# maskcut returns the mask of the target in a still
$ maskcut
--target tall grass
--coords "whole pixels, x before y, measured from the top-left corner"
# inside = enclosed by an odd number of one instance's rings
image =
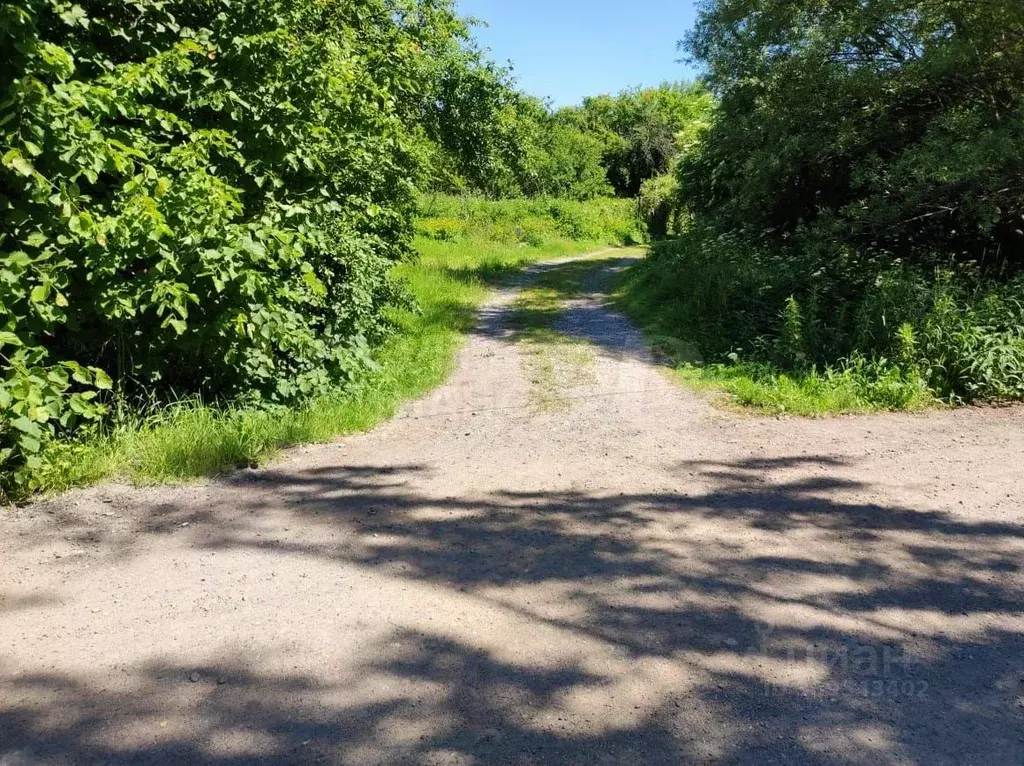
[[[586,202],[552,199],[522,199],[491,201],[478,198],[435,195],[421,200],[422,216],[416,228],[422,236],[441,241],[464,240],[480,240],[505,243],[517,243],[537,247],[547,243],[568,240],[630,245],[644,241],[645,235],[641,227],[635,202],[627,199],[601,198]]]
[[[552,235],[533,244],[497,237],[489,225],[468,223],[459,235],[440,239],[420,234],[415,241],[418,260],[398,266],[395,276],[404,282],[416,300],[416,308],[393,312],[399,331],[374,354],[380,369],[348,389],[319,397],[299,407],[259,408],[212,404],[193,399],[129,412],[105,433],[75,442],[52,442],[46,446],[44,466],[31,479],[35,492],[53,492],[114,477],[140,483],[177,481],[223,473],[241,467],[262,464],[286,446],[329,441],[338,436],[368,429],[394,414],[403,402],[418,397],[444,381],[451,370],[455,354],[475,320],[475,310],[491,286],[515,273],[529,262],[576,254],[624,242],[612,228],[583,232],[597,236],[576,238]],[[474,210],[517,206],[529,213],[517,219],[538,230],[552,225],[542,220],[551,210],[522,203],[471,203]]]
[[[787,246],[757,244],[735,234],[720,234],[712,228],[693,226],[674,241],[656,243],[652,256],[629,274],[619,289],[619,304],[687,369],[681,374],[689,383],[726,390],[741,402],[770,410],[816,414],[884,409],[914,409],[939,401],[952,404],[1024,398],[1024,277],[986,272],[978,265],[941,263],[913,267],[875,253],[859,251],[807,234]]]
[[[707,231],[689,230],[676,241],[658,243],[651,257],[624,275],[615,296],[620,307],[645,330],[654,345],[675,362],[677,378],[698,389],[725,392],[734,403],[778,414],[818,415],[925,408],[934,404],[941,391],[932,381],[936,372],[922,356],[923,350],[914,333],[889,328],[885,344],[856,343],[857,328],[876,310],[865,307],[872,293],[866,288],[859,298],[850,283],[837,279],[833,289],[825,272],[786,259],[786,254],[757,254],[734,238],[708,235]]]

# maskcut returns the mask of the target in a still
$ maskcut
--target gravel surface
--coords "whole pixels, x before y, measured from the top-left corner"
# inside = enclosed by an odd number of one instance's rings
[[[604,305],[603,284],[625,262],[615,259],[587,284],[588,293],[569,302],[555,329],[584,342],[587,376],[549,365],[565,382],[555,402],[538,408],[531,362],[506,325],[515,289],[497,292],[447,384],[371,433],[289,452],[273,465],[202,485],[149,489],[106,485],[4,513],[0,538],[0,764],[72,763],[617,764],[707,763],[1024,764],[1024,409],[1008,408],[813,420],[755,418],[722,412],[668,380],[632,326]]]

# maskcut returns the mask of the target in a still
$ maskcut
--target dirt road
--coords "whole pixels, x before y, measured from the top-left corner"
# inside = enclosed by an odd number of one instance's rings
[[[509,325],[514,291],[498,292],[448,384],[378,430],[326,446],[294,450],[273,466],[200,486],[152,489],[104,486],[3,514],[0,541],[0,763],[293,763],[530,764],[821,763],[1024,764],[1024,409],[992,409],[810,421],[752,418],[722,412],[669,382],[628,323],[605,307],[598,277],[556,322],[560,340],[524,341]],[[603,275],[623,266],[610,259]]]

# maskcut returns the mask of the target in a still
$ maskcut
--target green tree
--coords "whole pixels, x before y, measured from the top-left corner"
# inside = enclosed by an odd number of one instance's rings
[[[22,0],[0,4],[0,426],[0,486],[38,451],[41,440],[104,414],[97,391],[116,386],[124,396],[186,392],[287,402],[350,381],[369,363],[368,346],[389,332],[384,309],[401,299],[387,272],[408,253],[421,136],[444,131],[444,119],[427,120],[422,96],[439,88],[433,52],[458,50],[463,27],[446,0],[80,0]]]
[[[706,4],[686,46],[707,69],[707,83],[722,101],[704,149],[681,166],[682,180],[694,208],[723,217],[727,225],[782,233],[828,214],[848,221],[850,241],[915,259],[950,255],[991,262],[1024,258],[1024,184],[1024,17],[1019,0],[863,0],[716,0]]]
[[[694,130],[694,125],[705,121],[714,104],[711,95],[700,85],[684,83],[668,83],[655,88],[628,90],[616,96],[599,96],[586,99],[581,107],[563,110],[563,119],[596,137],[603,145],[603,160],[609,181],[620,196],[637,197],[643,183],[656,176],[666,173],[682,146],[680,140]]]

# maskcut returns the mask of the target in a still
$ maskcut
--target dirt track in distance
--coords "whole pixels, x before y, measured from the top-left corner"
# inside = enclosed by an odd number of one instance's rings
[[[270,467],[199,485],[167,488],[98,487],[4,513],[0,538],[0,765],[50,763],[652,764],[703,763],[1024,764],[1024,409],[1008,408],[812,420],[755,418],[725,413],[668,381],[630,324],[607,307],[602,289],[626,260],[609,255],[553,325],[573,342],[571,359],[523,343],[508,326],[516,289],[497,291],[447,384],[374,432],[288,453]],[[563,264],[531,268],[529,278]]]

